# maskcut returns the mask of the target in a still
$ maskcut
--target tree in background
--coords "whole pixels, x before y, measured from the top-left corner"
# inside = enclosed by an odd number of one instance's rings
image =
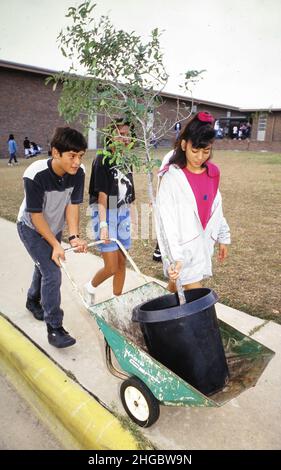
[[[153,188],[153,168],[160,165],[160,161],[152,158],[151,153],[155,140],[159,141],[169,130],[173,129],[176,122],[184,120],[190,116],[192,107],[188,108],[185,104],[178,101],[173,122],[162,121],[159,109],[163,102],[161,94],[166,87],[169,77],[166,71],[160,44],[161,34],[157,28],[152,30],[150,38],[146,43],[134,32],[119,31],[113,26],[108,16],[95,17],[94,11],[96,4],[89,0],[76,7],[70,7],[66,16],[72,20],[72,24],[59,34],[58,39],[62,54],[71,60],[72,64],[68,73],[63,72],[48,78],[47,82],[54,81],[54,90],[58,83],[62,83],[62,91],[59,102],[59,111],[68,123],[80,119],[85,129],[89,129],[97,114],[104,114],[110,122],[120,116],[131,123],[134,128],[134,138],[127,148],[120,141],[115,148],[114,156],[105,146],[102,152],[117,167],[126,171],[132,166],[138,171],[142,170],[147,174],[149,198],[152,204],[157,223],[162,225],[156,210]],[[192,70],[185,72],[182,88],[191,94],[191,85],[197,81],[203,71]],[[104,143],[110,138],[108,127],[100,130],[104,137]],[[165,235],[161,230],[167,254],[170,250]],[[170,264],[174,261],[169,255]]]

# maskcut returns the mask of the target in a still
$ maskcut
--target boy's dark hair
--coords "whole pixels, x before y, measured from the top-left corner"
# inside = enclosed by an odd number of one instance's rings
[[[186,165],[186,156],[184,151],[182,150],[181,145],[182,140],[189,141],[190,139],[193,148],[205,148],[209,145],[213,143],[215,136],[215,131],[213,127],[214,122],[214,118],[210,113],[206,112],[199,112],[193,117],[188,121],[186,125],[182,131],[176,144],[174,154],[168,163],[173,163],[177,164],[180,168],[184,168]]]
[[[15,135],[11,134],[10,133],[8,141],[9,140],[14,140],[14,136]]]
[[[69,127],[58,127],[55,131],[50,144],[51,148],[56,148],[61,155],[64,152],[71,151],[78,152],[83,150],[84,152],[87,148],[87,143],[85,138],[82,133],[76,130]]]

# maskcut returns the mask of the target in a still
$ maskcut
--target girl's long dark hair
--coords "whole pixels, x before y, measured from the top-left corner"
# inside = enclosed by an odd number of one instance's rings
[[[186,156],[185,151],[182,150],[181,146],[182,140],[189,141],[189,139],[192,143],[192,147],[197,148],[205,148],[209,145],[213,143],[215,136],[215,131],[213,127],[214,119],[210,113],[206,112],[199,112],[193,117],[188,121],[186,125],[182,131],[176,144],[174,153],[169,162],[169,164],[175,164],[182,168],[186,167]]]

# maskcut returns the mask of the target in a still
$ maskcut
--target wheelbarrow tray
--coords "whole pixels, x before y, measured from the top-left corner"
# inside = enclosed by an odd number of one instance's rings
[[[209,407],[220,406],[237,396],[242,392],[255,385],[269,362],[275,353],[268,348],[219,319],[218,321],[230,374],[230,380],[223,390],[211,396],[206,396],[178,376],[158,361],[149,355],[138,323],[132,322],[131,317],[133,308],[141,303],[169,293],[166,289],[156,282],[149,282],[145,284],[119,296],[108,300],[89,308],[89,312],[95,319],[122,370],[130,376],[135,376],[144,382],[161,404],[174,406]]]

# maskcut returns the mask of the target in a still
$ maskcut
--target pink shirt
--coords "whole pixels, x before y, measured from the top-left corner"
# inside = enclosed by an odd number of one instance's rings
[[[220,176],[220,172],[218,167],[212,163],[209,162],[205,165],[209,168],[201,174],[192,173],[186,168],[182,169],[191,187],[195,197],[197,205],[199,215],[203,229],[205,229],[211,216],[211,211],[212,207],[219,185]]]

